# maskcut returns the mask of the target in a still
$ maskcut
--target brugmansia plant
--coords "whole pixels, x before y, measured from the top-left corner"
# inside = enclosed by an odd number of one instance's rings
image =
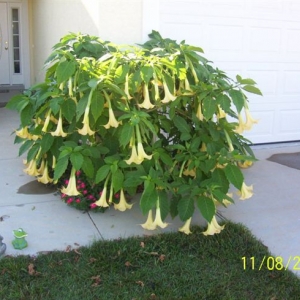
[[[21,124],[16,133],[16,142],[21,144],[19,154],[27,153],[25,173],[36,177],[39,182],[57,184],[65,198],[81,196],[84,188],[77,183],[78,174],[84,175],[91,188],[98,191],[93,198],[92,207],[106,208],[113,205],[115,209],[123,211],[132,207],[125,198],[140,191],[140,208],[146,220],[142,226],[146,229],[164,228],[168,225],[164,220],[169,213],[174,219],[178,214],[184,225],[179,230],[189,235],[191,220],[196,207],[209,223],[205,235],[219,233],[223,228],[216,221],[216,205],[226,206],[234,201],[228,191],[232,184],[243,200],[252,196],[252,186],[246,186],[240,167],[246,167],[256,159],[249,146],[250,142],[242,136],[243,130],[249,130],[256,121],[250,116],[246,92],[262,95],[254,80],[237,75],[234,81],[203,56],[201,48],[163,38],[154,30],[145,44],[136,46],[119,46],[88,35],[70,34],[61,39],[46,62],[46,74],[44,82],[31,87],[22,94],[12,98],[6,107],[19,111]]]

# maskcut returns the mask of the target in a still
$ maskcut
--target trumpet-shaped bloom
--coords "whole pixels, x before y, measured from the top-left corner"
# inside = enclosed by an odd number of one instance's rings
[[[179,230],[179,231],[184,233],[188,235],[192,233],[190,230],[190,225],[192,218],[191,216],[188,220],[186,220],[185,224],[177,230]]]
[[[128,204],[125,197],[123,189],[121,189],[120,196],[120,200],[118,204],[114,204],[114,208],[117,210],[121,211],[125,211],[127,209],[131,209],[133,204]]]
[[[83,121],[82,124],[83,122],[83,127],[80,129],[78,129],[78,133],[82,135],[94,135],[95,133],[95,131],[93,131],[90,129],[89,122],[89,106],[87,106],[85,110]]]
[[[100,197],[99,200],[98,200],[94,203],[98,206],[105,207],[109,207],[109,203],[108,205],[106,198],[107,190],[107,186],[105,185],[102,192]]]
[[[42,160],[42,161],[39,168],[38,167],[38,171],[40,175],[44,173],[45,165],[45,160]]]
[[[246,119],[245,128],[247,130],[251,130],[251,129],[253,125],[254,124],[258,123],[258,120],[252,118],[252,117],[248,108],[245,108]]]
[[[153,221],[152,210],[150,210],[148,214],[148,216],[146,222],[140,225],[145,229],[150,230],[152,230],[156,229],[156,226]]]
[[[164,228],[168,226],[168,223],[165,223],[162,221],[160,208],[158,204],[156,207],[156,213],[155,218],[153,224],[154,222],[155,229],[158,226],[162,228]]]
[[[109,129],[111,127],[117,128],[119,126],[119,122],[116,119],[112,108],[110,106],[109,109],[109,120],[107,124],[103,126],[107,129]]]
[[[239,112],[238,117],[239,122],[238,127],[237,125],[234,131],[239,134],[242,134],[245,129],[246,129],[245,126],[245,122],[244,122],[242,117],[240,113]]]
[[[70,196],[75,196],[80,194],[77,189],[76,185],[76,181],[75,172],[76,172],[75,168],[72,168],[69,180],[67,187],[62,188],[61,191],[62,193],[67,195]]]
[[[142,161],[145,159],[146,159],[150,160],[152,157],[152,155],[147,155],[144,150],[143,146],[144,145],[140,142],[139,141],[137,147],[138,159]]]
[[[213,235],[217,233],[220,233],[225,226],[226,225],[220,226],[218,223],[215,217],[214,215],[210,223],[208,223],[208,227],[206,231],[202,233],[207,236],[208,235]]]
[[[48,165],[46,164],[44,168],[44,170],[42,174],[42,176],[37,178],[38,181],[44,184],[52,183],[53,181],[54,180],[50,178],[48,172]]]
[[[137,150],[135,145],[133,145],[132,148],[132,150],[130,158],[127,160],[124,161],[129,165],[133,163],[140,164],[142,163],[143,159],[140,159],[137,153]]]
[[[24,127],[23,127],[19,130],[18,130],[15,132],[17,136],[21,137],[19,138],[23,138],[25,139],[30,138],[31,134],[29,134],[28,129],[28,127],[26,126]]]
[[[29,163],[27,168],[23,170],[26,173],[31,176],[38,176],[39,174],[38,170],[37,169],[37,163],[35,159],[34,159],[29,162],[31,163]]]
[[[154,107],[155,106],[151,103],[149,94],[148,85],[146,84],[145,83],[143,87],[143,91],[144,101],[140,104],[138,104],[140,108],[150,109]]]
[[[164,99],[160,102],[165,103],[169,103],[170,101],[174,101],[177,97],[171,94],[167,85],[166,82],[163,82],[164,91],[165,95]]]
[[[204,119],[204,117],[202,111],[201,105],[199,102],[196,114],[196,117],[201,121],[205,120]]]
[[[226,118],[226,114],[224,110],[222,109],[220,105],[218,105],[218,116],[219,120],[221,118]]]
[[[238,166],[241,168],[245,168],[244,169],[251,167],[253,165],[253,161],[250,161],[249,160],[242,162],[238,162]]]
[[[62,119],[61,112],[60,113],[59,119],[58,121],[56,130],[53,132],[51,132],[51,135],[54,136],[59,136],[66,137],[67,135],[68,134],[63,131],[62,123]]]
[[[43,132],[47,132],[47,128],[49,124],[51,116],[51,109],[49,109],[48,113],[47,111],[46,117],[42,130]]]
[[[125,79],[125,84],[124,91],[126,95],[129,100],[133,98],[132,97],[129,92],[129,76],[127,72]]]
[[[242,187],[240,191],[238,191],[238,195],[240,195],[240,200],[243,200],[248,199],[253,196],[253,185],[249,186],[247,186],[243,181]]]

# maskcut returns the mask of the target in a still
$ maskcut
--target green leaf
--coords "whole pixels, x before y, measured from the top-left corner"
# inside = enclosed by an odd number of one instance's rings
[[[33,108],[31,104],[29,104],[24,108],[23,109],[20,114],[21,124],[24,127],[30,124],[32,120],[33,114]]]
[[[255,94],[260,95],[262,96],[262,92],[256,87],[252,85],[246,85],[242,87],[242,89],[248,92]]]
[[[88,176],[86,177],[93,178],[94,176],[94,166],[91,159],[88,157],[84,157],[84,162],[83,160],[82,168],[83,172]]]
[[[65,172],[68,166],[68,162],[69,160],[68,156],[65,156],[57,161],[57,163],[55,167],[54,174],[54,180],[58,180]]]
[[[55,97],[57,98],[53,98],[49,101],[49,105],[54,115],[55,115],[59,112],[61,105],[64,101],[65,100],[61,97]]]
[[[212,173],[212,177],[213,181],[217,184],[224,193],[227,193],[229,189],[229,181],[228,181],[226,176],[223,170],[218,168],[216,168]]]
[[[228,164],[224,169],[225,174],[230,183],[231,183],[239,190],[241,189],[244,179],[244,177],[241,171],[238,167],[234,165]]]
[[[22,94],[18,94],[18,95],[13,96],[6,105],[5,107],[9,109],[16,110],[19,112],[23,110],[24,107],[26,107],[29,101],[29,98],[28,98]]]
[[[122,171],[119,169],[117,169],[115,173],[114,171],[112,178],[112,182],[114,190],[114,192],[118,192],[123,186],[124,179],[124,175]]]
[[[240,113],[242,109],[244,106],[244,100],[245,102],[244,96],[242,92],[238,90],[231,90],[230,89],[229,94],[233,102],[236,107],[238,113]]]
[[[109,165],[104,165],[98,169],[97,173],[96,174],[95,182],[96,184],[104,180],[108,175],[110,171],[110,167],[112,166]]]
[[[76,113],[77,115],[76,120],[78,121],[83,114],[87,105],[88,99],[89,94],[85,94],[79,101],[77,105]]]
[[[59,84],[63,82],[68,80],[75,72],[76,67],[76,63],[73,61],[67,61],[67,60],[58,64],[56,71],[57,80],[57,84]]]
[[[170,207],[168,199],[168,195],[166,191],[164,190],[159,190],[158,192],[158,196],[159,204],[161,215],[162,220],[164,220],[167,216],[170,210]]]
[[[153,68],[150,66],[143,66],[141,69],[141,76],[143,80],[147,83],[149,83],[149,82],[153,76]]]
[[[190,133],[190,128],[187,122],[183,117],[176,115],[175,115],[173,119],[174,124],[178,129],[181,133]]]
[[[140,207],[143,214],[144,215],[146,215],[149,211],[151,209],[155,206],[157,199],[157,191],[153,182],[148,182],[145,189],[144,190],[140,200]]]
[[[222,95],[219,95],[216,99],[217,102],[225,112],[229,112],[230,110],[231,102],[230,98],[226,95],[224,94],[220,94]]]
[[[41,150],[42,154],[46,153],[51,147],[53,143],[55,138],[49,133],[45,133],[47,134],[43,135],[41,142]]]
[[[83,155],[79,152],[72,152],[70,156],[70,160],[72,164],[72,165],[76,170],[80,170],[82,166],[84,159]]]
[[[33,159],[37,159],[36,155],[37,155],[39,148],[40,150],[40,145],[38,144],[34,144],[30,149],[27,154],[27,162],[29,162]]]
[[[237,81],[241,84],[248,84],[252,85],[257,83],[253,80],[249,78],[247,78],[243,79],[240,75],[236,75],[236,77]]]
[[[130,141],[131,137],[133,136],[134,130],[134,126],[128,123],[125,123],[122,127],[121,131],[120,132],[120,146],[121,146],[125,147]]]
[[[181,198],[178,204],[178,210],[179,216],[182,221],[185,221],[191,217],[193,217],[192,216],[194,212],[194,199],[191,197],[183,197],[185,198]]]
[[[99,117],[102,113],[104,105],[104,99],[103,95],[99,92],[95,92],[93,95],[91,102],[91,110],[93,117],[95,121],[96,122]]]
[[[205,97],[203,100],[203,114],[206,120],[207,120],[211,119],[216,111],[217,108],[216,101],[210,97]]]
[[[20,156],[25,153],[28,149],[30,149],[34,142],[33,140],[27,140],[20,146],[19,151],[19,156]]]
[[[209,222],[211,222],[212,219],[215,214],[216,210],[215,205],[212,199],[209,198],[204,196],[200,196],[196,199],[197,205],[203,217]]]
[[[69,98],[63,102],[61,106],[62,114],[67,120],[70,124],[76,113],[76,106],[75,101]]]

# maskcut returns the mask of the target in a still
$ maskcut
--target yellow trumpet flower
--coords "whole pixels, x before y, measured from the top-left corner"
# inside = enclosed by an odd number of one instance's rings
[[[203,234],[207,236],[208,235],[213,235],[217,233],[220,233],[223,229],[225,226],[226,225],[220,226],[218,223],[215,216],[214,215],[210,223],[208,223],[208,225],[207,229]]]
[[[238,166],[241,168],[245,168],[244,169],[251,167],[253,165],[253,161],[245,161],[243,162],[238,162]]]
[[[184,233],[188,235],[192,233],[190,230],[190,225],[192,218],[191,216],[188,220],[186,220],[185,224],[177,230]]]
[[[118,127],[120,122],[117,121],[114,114],[113,110],[110,106],[109,109],[109,120],[107,124],[103,126],[107,129],[109,129],[111,127],[117,128]]]
[[[165,96],[163,100],[160,102],[165,103],[169,103],[170,101],[174,101],[177,97],[171,94],[171,92],[170,92],[168,87],[165,81],[164,80],[163,84]]]
[[[47,128],[49,124],[51,116],[51,109],[49,109],[48,113],[47,111],[46,117],[42,130],[43,132],[47,132]]]
[[[143,228],[148,230],[152,230],[156,229],[156,226],[153,221],[152,210],[152,209],[148,212],[148,216],[146,222],[140,225],[143,227]]]
[[[124,91],[126,95],[129,100],[133,98],[132,97],[129,93],[129,76],[127,72],[125,79],[125,84]]]
[[[67,195],[70,196],[75,196],[80,194],[77,189],[76,185],[76,181],[75,172],[76,172],[75,168],[72,168],[69,180],[67,187],[62,188],[61,191],[62,193]]]
[[[153,223],[156,229],[157,225],[158,226],[162,228],[164,228],[168,226],[168,223],[165,223],[162,221],[160,208],[157,200],[156,211],[156,213],[155,218]]]
[[[238,199],[243,200],[248,199],[253,196],[253,185],[249,186],[248,186],[243,182],[241,190],[236,193],[241,197]]]
[[[124,161],[129,165],[133,163],[139,164],[143,163],[141,162],[144,160],[139,158],[137,153],[136,146],[134,145],[132,145],[132,150],[130,158],[127,160]]]
[[[61,112],[60,110],[59,119],[57,125],[57,127],[55,131],[50,133],[52,134],[50,135],[55,136],[59,136],[66,137],[67,135],[68,134],[64,132],[62,126],[62,119]]]
[[[94,135],[95,133],[95,131],[93,131],[90,129],[89,122],[89,110],[90,108],[88,104],[87,107],[86,106],[83,120],[82,124],[83,122],[83,127],[80,129],[78,129],[78,133],[82,135]]]
[[[199,103],[196,114],[197,118],[201,121],[205,120],[204,119],[203,112],[202,114],[201,104]]]
[[[54,180],[50,178],[48,172],[48,166],[46,163],[46,165],[43,172],[42,176],[37,178],[38,181],[44,184],[52,183],[53,181]]]
[[[123,189],[121,189],[120,196],[120,200],[118,204],[114,204],[114,208],[117,210],[121,211],[125,211],[127,209],[131,209],[133,205],[134,204],[128,204],[125,197]]]
[[[31,176],[38,176],[39,174],[38,170],[37,169],[37,163],[35,159],[34,159],[30,161],[27,168],[23,170],[26,173]]]
[[[224,110],[222,109],[220,105],[218,105],[218,114],[217,115],[219,119],[224,118],[226,118],[226,114]]]
[[[248,108],[245,108],[246,119],[245,128],[247,130],[251,130],[251,129],[253,125],[254,124],[258,123],[258,120],[252,118],[252,117]]]
[[[31,134],[29,134],[28,129],[28,127],[26,126],[24,127],[23,127],[19,130],[15,131],[16,135],[20,137],[20,138],[24,138],[25,139],[30,138]]]
[[[238,127],[237,125],[234,131],[239,134],[242,134],[246,128],[245,127],[245,122],[244,122],[242,117],[240,113],[239,112],[238,117],[239,122]]]
[[[108,205],[106,198],[107,190],[107,185],[105,185],[103,189],[102,193],[99,199],[100,200],[98,200],[94,203],[98,206],[105,207],[109,207],[109,203]]]
[[[150,109],[154,107],[155,106],[151,103],[149,95],[148,85],[145,83],[143,86],[143,91],[144,101],[140,104],[138,104],[139,107],[147,109]]]
[[[140,142],[139,141],[137,147],[138,159],[142,161],[145,159],[151,160],[152,156],[153,155],[147,155],[144,150],[143,146],[144,145]]]
[[[40,175],[44,173],[45,165],[45,160],[42,160],[42,161],[39,168],[38,167],[38,171]]]

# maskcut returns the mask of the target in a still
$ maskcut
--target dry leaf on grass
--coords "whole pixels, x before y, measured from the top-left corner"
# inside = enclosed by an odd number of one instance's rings
[[[125,264],[126,267],[132,266],[132,264],[128,261],[126,261]]]
[[[144,283],[141,281],[136,281],[136,283],[142,287],[144,287]]]
[[[96,275],[98,276],[92,276],[91,279],[95,282],[91,285],[94,287],[98,286],[101,282],[101,280],[100,275]]]
[[[144,242],[141,242],[140,245],[143,249],[145,246]]]
[[[34,264],[30,263],[28,266],[28,274],[33,276],[34,275],[40,275],[41,273],[36,271],[35,268]]]

